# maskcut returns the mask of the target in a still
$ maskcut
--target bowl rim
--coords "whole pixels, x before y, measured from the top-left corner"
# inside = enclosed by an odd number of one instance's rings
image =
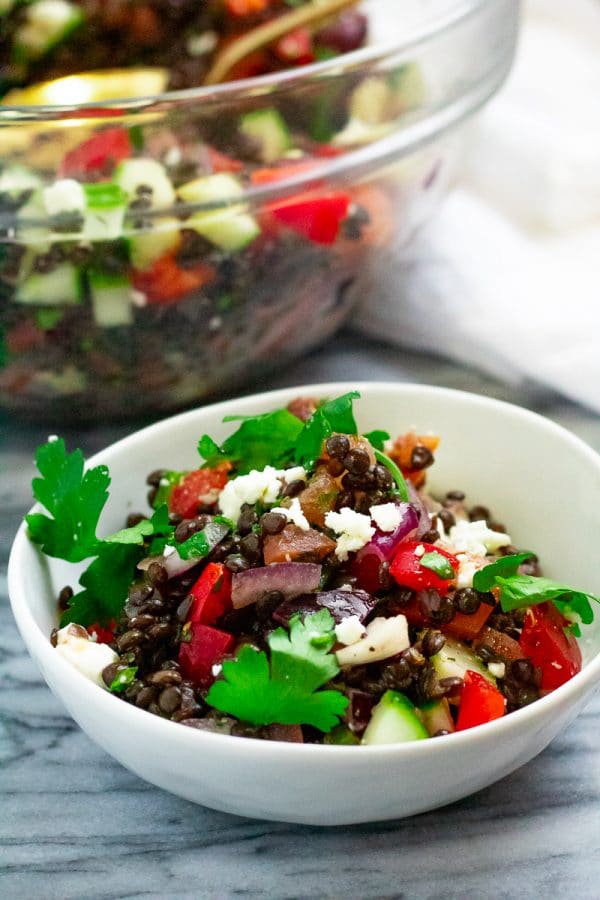
[[[58,117],[62,119],[70,112],[75,116],[84,110],[103,111],[118,108],[124,111],[152,111],[153,107],[166,103],[183,103],[191,101],[203,101],[207,103],[226,101],[233,95],[237,97],[246,95],[255,96],[268,95],[281,87],[288,87],[315,78],[323,77],[370,63],[378,63],[392,55],[414,49],[432,39],[442,36],[497,0],[454,0],[449,10],[429,17],[410,31],[404,40],[363,47],[330,59],[250,78],[227,81],[217,85],[193,87],[175,91],[166,91],[153,95],[130,98],[113,98],[93,103],[22,105],[0,105],[0,125],[5,112],[21,114],[15,121],[35,121],[36,117],[51,118]]]
[[[238,747],[249,757],[266,756],[269,750],[283,754],[291,762],[300,762],[308,756],[328,762],[358,752],[365,758],[407,757],[442,752],[449,746],[458,750],[467,741],[483,743],[508,737],[516,731],[530,728],[589,692],[600,680],[600,652],[598,652],[579,673],[551,693],[529,705],[492,722],[432,740],[402,744],[362,745],[335,745],[271,742],[256,738],[244,738]],[[562,426],[539,414],[508,402],[456,389],[407,382],[393,383],[363,381],[358,383],[348,382],[332,382],[300,385],[233,398],[190,410],[158,421],[133,432],[106,447],[85,461],[87,467],[99,464],[106,453],[123,452],[129,443],[177,425],[221,410],[228,415],[233,405],[267,401],[281,404],[297,396],[314,394],[326,396],[357,389],[368,403],[368,391],[392,395],[422,392],[426,395],[497,410],[505,415],[513,416],[541,431],[561,438],[570,449],[581,455],[596,468],[600,477],[600,455],[583,440]],[[87,704],[109,719],[123,701],[93,683],[53,650],[48,638],[37,623],[30,609],[20,575],[24,554],[31,549],[24,520],[18,530],[11,548],[8,566],[8,589],[12,611],[22,638],[35,661],[42,660],[44,670],[53,668],[77,680],[77,690]],[[155,732],[157,738],[184,742],[191,748],[194,741],[208,741],[213,750],[227,752],[236,746],[237,737],[186,727],[128,704],[126,710],[120,707],[120,715],[130,715],[133,729],[137,723]],[[42,566],[45,558],[38,548],[34,548]],[[42,508],[36,503],[30,511],[38,511]]]

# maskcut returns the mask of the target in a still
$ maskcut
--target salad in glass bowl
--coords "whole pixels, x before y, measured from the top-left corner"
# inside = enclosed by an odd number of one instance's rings
[[[347,19],[336,18],[310,31],[312,55],[296,59],[306,65],[278,68],[274,42],[268,43],[267,72],[236,72],[228,55],[256,32],[250,27],[229,44],[225,24],[238,15],[231,4],[203,80],[217,63],[233,82],[180,89],[172,70],[148,48],[130,69],[116,53],[112,61],[90,55],[93,71],[75,75],[62,60],[92,27],[84,24],[12,77],[26,83],[5,93],[0,108],[0,406],[24,415],[54,419],[132,416],[182,406],[255,377],[324,340],[341,324],[359,297],[376,297],[378,279],[389,277],[400,250],[435,208],[453,176],[462,139],[458,126],[494,93],[509,68],[516,35],[516,8],[509,0],[464,4],[438,0],[401,21],[388,0],[377,0],[342,13],[356,23],[354,44],[345,46],[334,35]],[[280,3],[259,12],[259,31],[316,7],[303,3],[285,11]],[[40,0],[28,5],[12,5],[5,20],[19,22],[45,4],[61,5],[64,0]],[[199,16],[212,14],[216,4],[196,4]],[[115,5],[92,7],[100,17]],[[52,74],[53,81],[27,83]]]
[[[468,504],[463,491],[453,488],[437,499],[428,493],[426,478],[440,438],[409,431],[394,438],[381,429],[359,434],[352,407],[356,391],[328,400],[304,397],[269,413],[241,418],[220,446],[207,434],[198,437],[199,467],[192,471],[157,470],[148,475],[150,512],[130,515],[123,529],[101,540],[95,535],[98,518],[107,499],[110,478],[105,465],[84,471],[81,452],[67,453],[63,440],[54,438],[38,449],[34,496],[48,510],[27,516],[29,536],[47,554],[75,563],[90,559],[77,593],[65,586],[58,597],[62,620],[49,637],[56,651],[87,677],[129,704],[192,728],[234,735],[300,743],[367,745],[409,742],[444,736],[493,721],[530,704],[567,682],[581,670],[580,626],[591,623],[599,598],[542,576],[535,552],[514,548],[510,535],[485,506]]]

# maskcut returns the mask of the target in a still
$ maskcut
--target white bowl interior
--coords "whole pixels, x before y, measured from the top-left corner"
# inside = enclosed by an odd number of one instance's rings
[[[56,658],[47,638],[55,623],[55,597],[64,583],[74,584],[73,567],[57,560],[45,560],[29,542],[22,528],[14,545],[9,568],[9,588],[17,622],[31,653],[54,689],[91,734],[121,760],[152,781],[192,799],[232,811],[296,821],[332,823],[390,817],[430,808],[490,783],[539,751],[578,708],[600,678],[600,614],[583,636],[584,671],[552,695],[489,726],[431,742],[429,747],[342,748],[275,745],[257,751],[259,763],[249,748],[262,742],[221,737],[188,730],[126,706],[73,672],[65,679],[66,663]],[[567,584],[600,595],[600,559],[596,545],[600,527],[600,457],[576,437],[543,418],[516,407],[456,391],[412,385],[363,384],[356,410],[360,429],[386,428],[393,436],[414,425],[418,431],[439,433],[443,439],[429,480],[433,493],[456,489],[466,490],[469,502],[489,505],[497,519],[505,523],[516,545],[539,552],[545,574]],[[408,784],[396,785],[386,801],[371,794],[358,815],[335,811],[335,803],[322,813],[315,807],[305,812],[285,813],[283,803],[220,799],[218,790],[211,792],[170,778],[168,753],[161,772],[144,770],[119,743],[121,739],[115,732],[109,737],[95,724],[90,704],[115,711],[115,722],[129,714],[133,732],[141,721],[144,733],[155,732],[174,746],[225,747],[225,754],[235,758],[244,749],[245,765],[255,764],[252,778],[258,778],[260,759],[269,757],[272,764],[299,759],[298,751],[325,754],[339,750],[357,771],[371,759],[388,760],[390,766],[413,759],[421,772],[423,761],[454,745],[456,750],[487,741],[493,756],[478,773],[464,777],[457,788],[428,796],[427,790],[403,805],[402,794],[413,789]],[[221,440],[235,427],[221,423],[223,415],[261,413],[285,404],[299,394],[332,397],[352,388],[346,383],[284,390],[226,402],[185,413],[142,430],[98,454],[90,463],[108,463],[112,476],[111,498],[101,525],[101,533],[119,529],[129,511],[145,509],[145,474],[158,467],[189,468],[197,467],[196,443],[204,431]],[[502,735],[523,738],[495,761],[493,748],[502,746]],[[536,741],[528,741],[527,730],[535,726]]]

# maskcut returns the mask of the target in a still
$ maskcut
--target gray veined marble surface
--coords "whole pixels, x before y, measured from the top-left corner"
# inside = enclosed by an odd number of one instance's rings
[[[600,900],[600,698],[599,694],[575,723],[538,758],[494,786],[448,808],[408,820],[335,829],[314,828],[246,820],[200,808],[143,783],[90,742],[55,700],[26,654],[9,612],[6,593],[6,566],[11,538],[29,502],[33,447],[48,434],[48,426],[22,426],[0,418],[0,899],[5,900],[108,900],[112,898],[212,898],[249,897],[292,898],[492,898],[500,900],[561,896],[574,900]],[[509,388],[448,363],[404,353],[347,335],[271,380],[278,385],[334,379],[412,380],[463,388],[511,400],[539,411],[570,427],[600,451],[600,418],[537,387]],[[88,454],[132,430],[133,425],[59,430]]]

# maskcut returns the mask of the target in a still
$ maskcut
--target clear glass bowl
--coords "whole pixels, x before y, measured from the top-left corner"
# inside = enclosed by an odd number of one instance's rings
[[[463,140],[463,124],[495,93],[510,67],[517,33],[518,3],[513,0],[434,0],[403,3],[400,17],[396,0],[366,2],[372,45],[341,57],[284,73],[204,88],[86,105],[69,101],[81,98],[82,83],[76,77],[52,87],[62,105],[0,107],[0,406],[21,415],[54,420],[116,418],[158,413],[189,404],[248,381],[323,341],[338,328],[367,284],[429,216],[452,181]]]

